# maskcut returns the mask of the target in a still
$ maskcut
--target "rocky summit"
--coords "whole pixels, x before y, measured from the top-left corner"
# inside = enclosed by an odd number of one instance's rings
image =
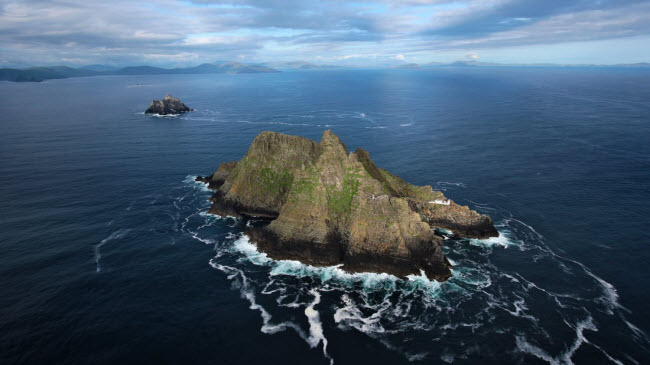
[[[188,107],[177,98],[173,97],[172,95],[168,94],[161,100],[153,100],[149,107],[146,109],[145,114],[149,114],[168,115],[178,114],[191,111],[192,110]]]
[[[338,137],[328,130],[322,136],[320,143],[301,137],[272,132],[263,132],[256,137],[245,156],[239,161],[223,162],[213,175],[196,178],[214,190],[210,212],[217,215],[247,218],[256,217],[271,220],[267,225],[249,228],[246,233],[259,249],[275,259],[291,259],[318,266],[339,265],[348,272],[385,272],[402,277],[412,274],[418,275],[424,272],[428,278],[443,281],[451,276],[451,265],[442,252],[442,239],[434,234],[434,228],[452,230],[457,237],[484,238],[498,236],[491,219],[464,206],[458,205],[430,186],[415,186],[376,166],[366,151],[360,148],[350,154]]]

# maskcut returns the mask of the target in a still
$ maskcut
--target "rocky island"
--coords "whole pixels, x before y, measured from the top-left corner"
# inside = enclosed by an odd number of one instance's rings
[[[178,114],[191,111],[192,110],[188,107],[178,99],[169,94],[168,94],[161,100],[153,100],[149,107],[146,109],[145,114],[172,115]]]
[[[428,278],[443,281],[451,276],[451,265],[442,252],[442,239],[434,234],[433,227],[451,230],[459,237],[485,238],[499,236],[491,219],[464,206],[458,205],[430,186],[415,186],[375,165],[366,151],[360,148],[350,154],[338,137],[328,130],[323,133],[320,143],[301,137],[272,132],[263,132],[255,138],[245,156],[239,161],[223,162],[214,174],[196,179],[207,184],[214,192],[209,213],[246,218],[256,217],[268,219],[270,223],[261,227],[250,227],[246,233],[259,249],[275,259],[291,259],[318,266],[341,265],[347,272],[385,272],[402,277],[423,272]]]

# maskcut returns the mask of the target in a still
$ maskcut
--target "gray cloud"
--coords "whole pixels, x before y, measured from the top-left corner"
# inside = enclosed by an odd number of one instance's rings
[[[366,58],[393,60],[394,54],[435,57],[437,52],[458,50],[459,58],[477,49],[561,43],[571,41],[589,41],[650,35],[650,5],[645,1],[619,0],[581,0],[570,2],[563,0],[459,0],[359,1],[352,3],[341,0],[265,0],[182,1],[178,0],[132,1],[24,0],[18,1],[0,0],[0,64],[104,63],[123,64],[147,63],[163,65],[181,65],[223,59],[241,59],[253,62],[272,59],[347,60]]]

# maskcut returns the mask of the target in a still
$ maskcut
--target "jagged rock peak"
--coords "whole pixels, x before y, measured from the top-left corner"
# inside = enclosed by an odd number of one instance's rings
[[[145,114],[172,115],[178,114],[191,111],[192,110],[177,98],[173,97],[171,94],[167,94],[162,100],[153,100],[149,107],[146,109]]]
[[[244,218],[259,217],[272,220],[268,225],[249,228],[246,232],[260,250],[277,259],[291,259],[314,265],[343,265],[344,270],[355,272],[361,271],[384,272],[402,276],[424,272],[430,279],[445,280],[451,276],[450,265],[442,251],[442,240],[433,234],[432,228],[452,229],[459,237],[473,237],[484,238],[498,235],[490,218],[445,198],[442,192],[433,190],[430,186],[415,186],[376,166],[367,151],[359,149],[349,155],[343,142],[328,129],[323,133],[320,143],[302,137],[273,132],[262,132],[254,140],[245,156],[238,162],[223,163],[213,175],[196,179],[207,183],[214,191],[210,213]]]

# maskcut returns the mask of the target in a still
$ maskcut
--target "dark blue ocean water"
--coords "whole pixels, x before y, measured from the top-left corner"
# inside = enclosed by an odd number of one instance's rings
[[[443,363],[611,363],[640,364],[650,362],[650,318],[647,314],[650,282],[650,71],[613,69],[551,69],[452,68],[431,70],[355,70],[246,75],[188,75],[93,77],[30,83],[0,83],[0,363],[155,363],[266,364],[321,363],[352,364]],[[492,216],[501,234],[498,239],[446,241],[445,251],[455,266],[453,279],[441,284],[417,278],[405,281],[384,275],[348,275],[335,268],[310,268],[294,262],[271,262],[241,235],[246,222],[205,215],[210,194],[192,177],[213,172],[221,161],[240,159],[259,131],[270,130],[318,139],[330,127],[352,151],[359,146],[368,150],[377,164],[416,184],[431,184],[455,200]],[[178,118],[160,118],[142,115],[149,102],[170,92],[197,111]]]

